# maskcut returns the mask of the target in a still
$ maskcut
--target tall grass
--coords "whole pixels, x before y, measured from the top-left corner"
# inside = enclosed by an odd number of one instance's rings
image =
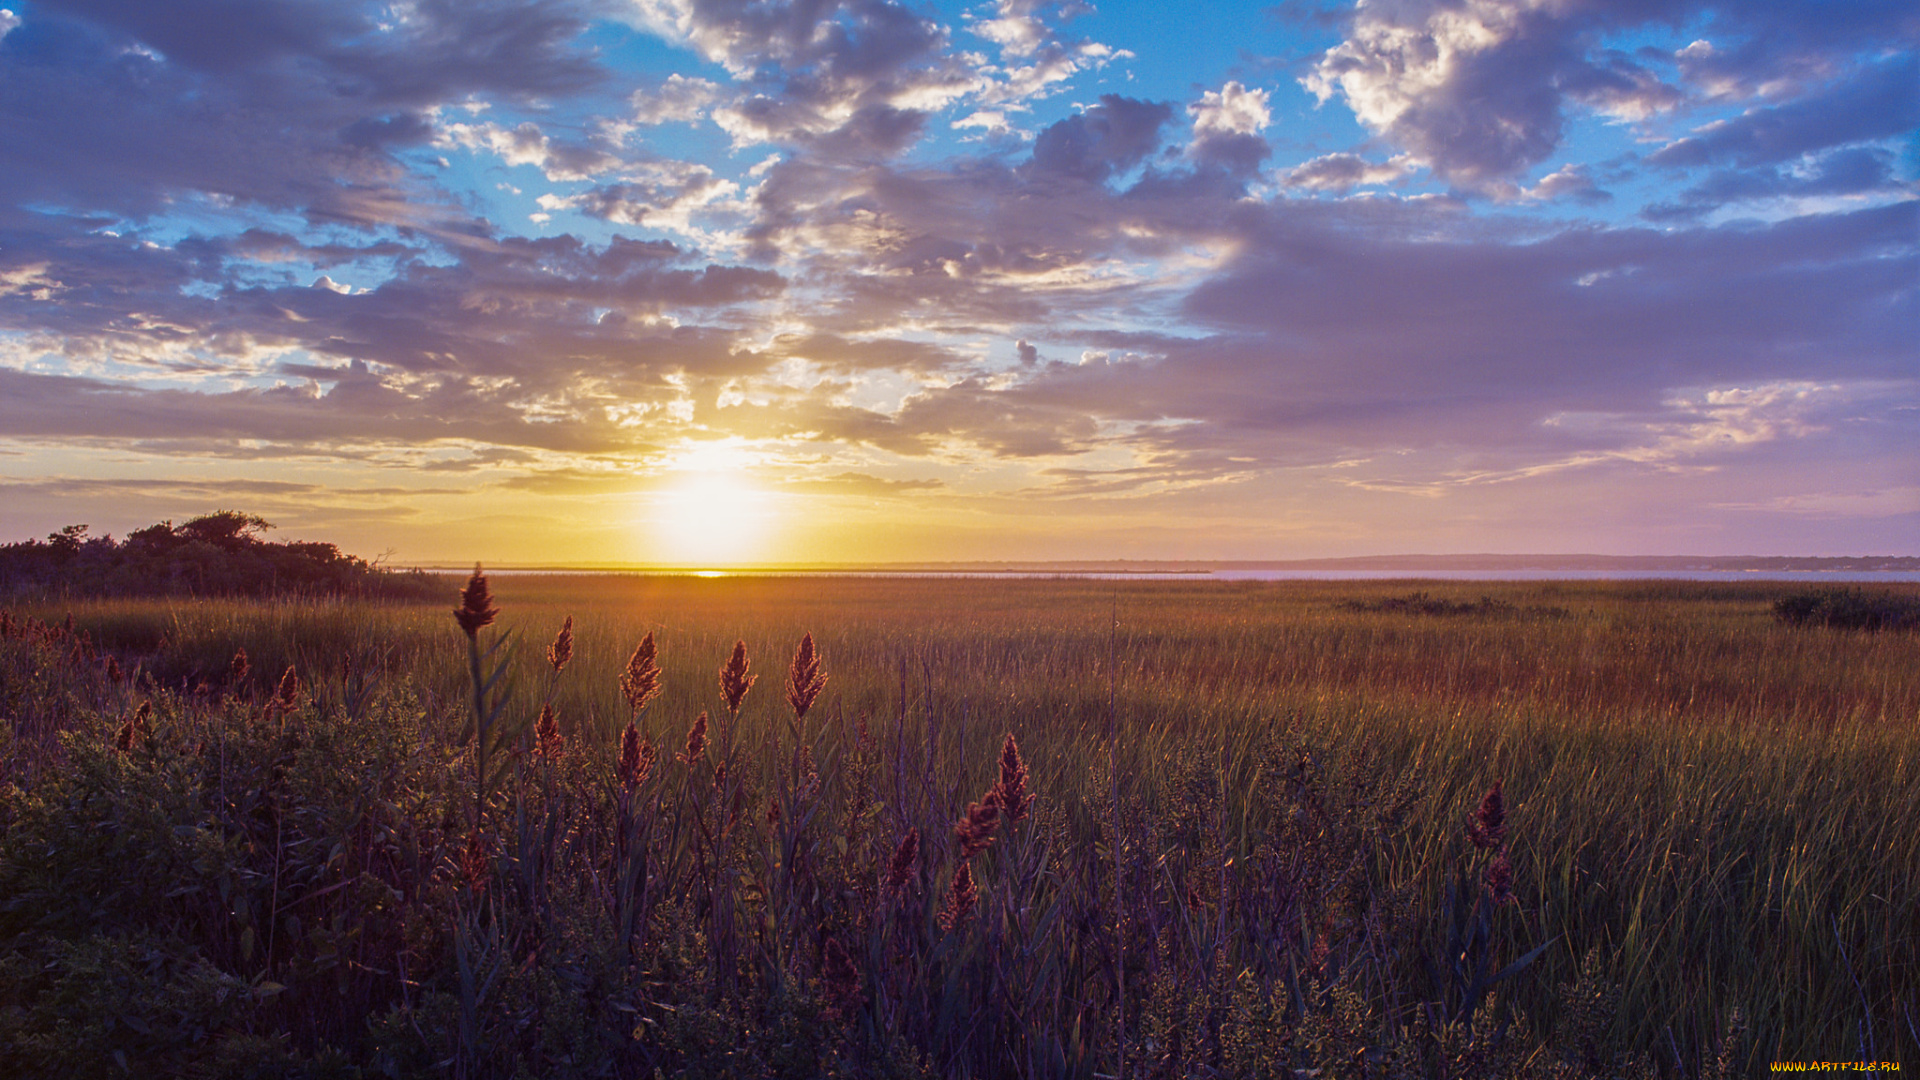
[[[500,577],[492,585],[514,645],[501,650],[518,731],[550,702],[567,750],[556,757],[503,746],[513,774],[477,784],[459,718],[474,708],[472,659],[447,607],[124,603],[73,606],[74,626],[150,679],[101,688],[96,663],[59,671],[14,642],[0,690],[28,704],[65,687],[91,687],[43,724],[16,724],[0,868],[46,850],[42,797],[71,810],[77,784],[191,772],[224,794],[193,828],[258,839],[251,888],[268,915],[350,881],[325,863],[286,885],[287,838],[229,818],[235,787],[272,786],[274,752],[313,770],[348,767],[312,750],[374,739],[382,762],[350,797],[316,774],[315,816],[390,833],[431,883],[405,893],[391,929],[410,976],[360,974],[359,1028],[303,996],[315,946],[264,930],[287,955],[241,957],[234,929],[199,954],[229,976],[295,989],[259,999],[258,1031],[287,1032],[310,1065],[332,1051],[399,1071],[441,1063],[465,1075],[670,1071],[976,1075],[1234,1075],[1324,1066],[1337,1075],[1612,1075],[1638,1067],[1691,1076],[1777,1059],[1914,1059],[1920,1052],[1920,817],[1915,790],[1920,658],[1913,636],[1782,626],[1773,585],[1545,585]],[[804,711],[766,681],[727,708],[719,671],[738,643],[757,671],[780,671],[808,632],[830,680]],[[633,730],[657,763],[637,782],[620,768],[622,739],[637,709],[621,682],[646,634],[656,641],[660,686]],[[1031,818],[995,821],[980,852],[954,829],[996,808],[1010,731],[1038,802]],[[1511,905],[1487,891],[1495,855],[1467,842],[1466,822],[1495,784],[1506,797]],[[287,665],[309,673],[310,697],[272,728],[255,707]],[[109,749],[135,698],[160,703],[149,757]],[[572,655],[563,675],[539,649],[572,616]],[[703,709],[715,724],[708,748],[682,745]],[[250,657],[257,686],[229,681],[235,648]],[[0,933],[33,935],[0,905]],[[1385,604],[1419,588],[1429,604]]]

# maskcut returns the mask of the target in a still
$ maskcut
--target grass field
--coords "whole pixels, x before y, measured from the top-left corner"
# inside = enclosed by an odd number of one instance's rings
[[[214,1075],[654,1075],[1294,1076],[1749,1075],[1775,1060],[1920,1061],[1920,635],[1783,626],[1771,609],[1778,584],[1290,582],[504,576],[491,581],[501,617],[476,638],[505,669],[468,741],[476,669],[447,605],[126,601],[15,608],[0,667],[9,785],[0,826],[0,1072],[38,1076],[111,1064]],[[661,689],[634,727],[649,768],[622,767],[623,671],[644,635],[655,636]],[[829,680],[801,723],[783,696],[789,658],[811,632]],[[760,681],[729,716],[718,673],[738,640]],[[1000,783],[991,846],[963,859],[962,819]],[[1015,737],[1035,809],[1013,821],[1000,756]],[[553,704],[565,752],[531,752],[541,703]],[[556,673],[546,646],[571,615],[574,658]],[[710,745],[694,754],[689,730],[704,709]],[[1499,784],[1504,823],[1482,800]]]

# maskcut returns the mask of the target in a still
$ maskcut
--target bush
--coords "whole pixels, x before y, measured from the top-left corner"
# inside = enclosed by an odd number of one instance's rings
[[[1798,626],[1822,626],[1873,631],[1892,630],[1920,631],[1920,598],[1854,589],[1830,588],[1783,597],[1775,601],[1773,610],[1779,621]]]

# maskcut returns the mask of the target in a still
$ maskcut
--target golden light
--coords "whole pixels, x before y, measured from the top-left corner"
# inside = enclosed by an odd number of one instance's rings
[[[647,524],[654,561],[680,566],[707,568],[780,560],[775,544],[780,530],[780,497],[755,487],[740,468],[715,467],[723,455],[706,453],[687,463],[697,467],[676,472],[671,482],[648,499]]]

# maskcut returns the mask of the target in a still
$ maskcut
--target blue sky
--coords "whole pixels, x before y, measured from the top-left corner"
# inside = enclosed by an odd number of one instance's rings
[[[109,532],[229,506],[399,561],[698,562],[1081,558],[1253,558],[1433,551],[1920,554],[1920,318],[1916,314],[1920,16],[1909,3],[1468,0],[1255,4],[673,0],[357,3],[343,0],[0,0],[0,534],[19,539],[78,521]]]

